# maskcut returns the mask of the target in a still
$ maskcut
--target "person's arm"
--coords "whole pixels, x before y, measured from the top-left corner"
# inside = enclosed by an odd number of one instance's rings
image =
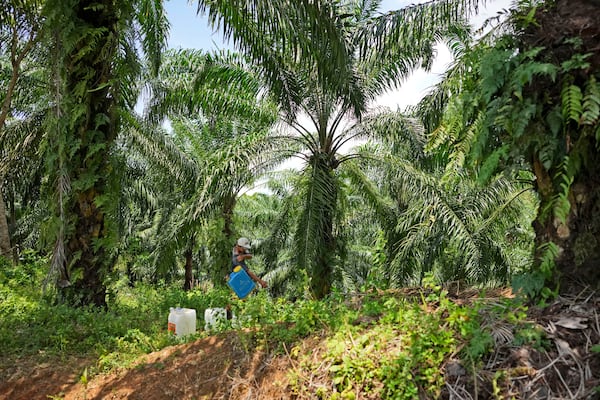
[[[266,282],[260,278],[250,270],[248,268],[246,271],[252,280],[253,280],[259,284],[264,288],[265,288],[268,286]]]
[[[252,258],[252,254],[248,253],[237,254],[237,261],[240,262],[244,261],[245,260],[250,259]]]

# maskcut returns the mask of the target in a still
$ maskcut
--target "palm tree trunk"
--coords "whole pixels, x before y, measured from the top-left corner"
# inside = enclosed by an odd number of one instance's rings
[[[76,254],[81,254],[80,258],[74,263],[72,269],[77,269],[83,272],[82,278],[73,285],[83,305],[91,304],[102,307],[106,307],[106,288],[104,282],[104,278],[108,270],[109,261],[107,252],[104,246],[94,246],[98,241],[105,240],[104,213],[96,206],[95,201],[100,193],[93,188],[79,194],[78,200],[70,212],[78,217],[75,226],[75,232],[67,243],[71,260]]]
[[[213,283],[219,286],[224,286],[225,282],[224,277],[230,272],[231,262],[231,250],[235,241],[233,227],[233,218],[235,206],[237,202],[236,194],[231,194],[223,197],[222,202],[223,204],[221,213],[223,220],[223,227],[221,232],[222,236],[222,240],[219,240],[215,250],[217,251],[216,261],[216,265],[213,270],[213,274],[212,279]]]
[[[3,197],[0,183],[0,256],[2,256],[9,260],[12,260],[11,245],[8,226],[6,215],[6,210],[5,203]]]
[[[70,276],[81,276],[68,291],[74,290],[74,300],[83,305],[106,306],[106,293],[105,278],[110,272],[113,260],[110,255],[104,208],[100,199],[109,194],[108,183],[111,175],[110,160],[111,146],[116,137],[117,128],[116,124],[114,76],[114,57],[118,44],[118,5],[112,0],[99,0],[92,8],[89,1],[82,0],[63,12],[71,19],[73,26],[78,28],[58,30],[63,42],[69,44],[75,43],[66,53],[62,61],[65,71],[66,103],[63,107],[69,123],[60,135],[66,146],[65,163],[69,169],[73,200],[66,210],[74,222],[73,229],[67,230],[67,242],[66,263],[71,269]],[[53,6],[65,8],[60,3]]]
[[[543,217],[542,211],[554,195],[560,191],[550,185],[549,175],[539,164],[534,161],[534,170],[541,199],[538,215],[533,224],[536,235],[536,244],[538,249],[537,260],[543,255],[539,250],[541,245],[551,242],[558,246],[559,252],[555,261],[557,274],[552,277],[562,293],[577,292],[584,287],[600,288],[600,219],[599,215],[600,205],[600,157],[597,152],[590,150],[588,154],[590,158],[589,170],[583,172],[571,186],[568,198],[570,203],[570,210],[564,223],[556,218]],[[589,147],[594,150],[594,145]]]
[[[565,182],[557,178],[565,175],[563,167],[556,163],[547,171],[538,159],[533,159],[533,169],[540,198],[539,213],[534,223],[537,246],[552,242],[559,249],[555,261],[557,275],[550,277],[563,293],[577,291],[584,287],[600,287],[600,156],[597,135],[592,134],[598,129],[598,123],[575,123],[567,118],[563,121],[565,131],[564,142],[565,154],[574,165],[579,164],[575,170],[574,181],[568,188],[567,200],[570,207],[564,221],[557,217],[554,211],[557,196],[564,197]],[[585,61],[590,65],[581,71],[568,73],[578,85],[591,80],[600,68],[600,54],[597,50],[600,31],[597,16],[600,11],[600,2],[593,0],[560,0],[553,3],[551,7],[538,7],[535,17],[536,23],[530,25],[524,37],[526,48],[542,48],[544,53],[541,59],[550,60],[558,65],[582,54],[590,55]],[[567,82],[565,76],[548,82],[543,86],[537,85],[538,94],[543,93],[545,103],[550,107],[560,98],[562,85],[555,82]],[[568,37],[577,37],[578,45],[568,44]],[[598,113],[590,106],[593,119],[597,121]],[[546,108],[541,114],[546,114],[550,108]]]
[[[132,261],[127,261],[126,264],[126,273],[128,280],[128,286],[132,288],[135,287],[136,277],[133,271],[132,265]]]
[[[315,201],[310,207],[319,214],[318,220],[320,221],[319,236],[317,239],[316,256],[312,264],[311,285],[311,292],[316,299],[322,299],[330,293],[334,278],[333,273],[335,265],[335,258],[337,251],[333,229],[336,210],[337,209],[338,185],[334,172],[334,166],[331,162],[332,158],[324,153],[316,156],[318,160],[313,165],[313,175],[316,180],[318,186],[323,190]]]
[[[184,287],[184,291],[190,291],[193,287],[193,250],[195,242],[194,238],[189,240],[187,248],[185,252],[185,270]]]
[[[4,129],[5,123],[9,113],[13,95],[16,89],[17,82],[20,76],[20,70],[21,64],[26,56],[31,50],[37,40],[36,34],[38,30],[31,27],[28,39],[25,45],[17,55],[19,37],[16,25],[12,32],[10,43],[11,55],[11,77],[8,85],[6,89],[4,100],[0,109],[0,132]],[[7,219],[6,214],[6,206],[2,196],[1,183],[0,184],[0,255],[12,260],[10,239]]]
[[[327,212],[323,215],[324,219],[324,224],[321,241],[323,245],[317,256],[316,262],[313,268],[313,273],[311,281],[311,291],[316,299],[321,299],[328,295],[331,291],[333,280],[333,274],[335,247],[335,241],[333,235],[333,217],[334,216]]]

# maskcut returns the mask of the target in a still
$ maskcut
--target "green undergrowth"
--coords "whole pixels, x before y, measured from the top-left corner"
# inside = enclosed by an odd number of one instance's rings
[[[183,291],[172,285],[139,285],[134,288],[118,284],[112,287],[109,309],[73,308],[53,302],[41,292],[41,264],[15,267],[5,265],[0,271],[0,352],[3,364],[7,365],[22,357],[61,358],[76,356],[98,360],[85,372],[90,374],[130,366],[138,356],[175,344],[193,341],[206,336],[236,330],[238,339],[248,352],[259,350],[289,358],[292,367],[289,376],[291,388],[300,398],[314,396],[325,399],[351,399],[355,397],[403,399],[439,397],[444,383],[444,367],[450,359],[457,360],[467,368],[476,368],[495,345],[494,326],[501,320],[512,327],[512,340],[543,346],[543,335],[525,323],[525,307],[515,300],[496,301],[492,304],[476,300],[464,305],[455,304],[439,286],[428,285],[409,297],[401,291],[361,293],[350,295],[336,293],[321,301],[302,299],[293,302],[271,298],[267,291],[258,291],[244,301],[234,300],[229,290],[221,289]],[[197,313],[197,334],[178,339],[167,331],[167,320],[170,307],[194,308]],[[210,331],[204,331],[204,309],[230,305],[235,319],[222,321]],[[313,348],[304,347],[312,338]]]
[[[294,347],[290,353],[296,366],[290,374],[292,385],[299,398],[312,398],[309,393],[316,393],[317,398],[328,399],[380,398],[389,399],[441,398],[445,380],[445,366],[450,360],[475,370],[481,363],[483,358],[493,349],[495,343],[492,320],[496,321],[504,319],[518,331],[525,325],[525,308],[514,300],[501,301],[491,304],[476,300],[466,305],[456,305],[439,287],[431,286],[422,290],[420,296],[409,298],[398,297],[398,293],[362,299],[354,320],[348,317],[347,324],[331,330],[325,339],[322,348],[308,353]]]

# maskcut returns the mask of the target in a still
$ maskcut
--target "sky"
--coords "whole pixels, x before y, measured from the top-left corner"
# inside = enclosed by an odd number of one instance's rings
[[[194,48],[209,51],[230,48],[223,40],[221,32],[213,32],[209,25],[206,17],[197,14],[197,1],[179,0],[166,0],[165,5],[167,16],[171,25],[170,34],[168,42],[170,48]],[[411,76],[399,89],[385,94],[376,99],[376,105],[389,107],[394,110],[398,108],[403,109],[408,106],[416,104],[427,92],[431,87],[441,80],[444,71],[452,60],[449,50],[444,46],[437,46],[437,56],[430,71],[417,70]],[[498,11],[510,7],[511,0],[488,0],[486,7],[482,7],[479,14],[470,21],[475,27],[479,27],[486,19],[495,15]],[[422,3],[427,0],[404,1],[400,0],[383,0],[381,4],[382,12],[394,9],[399,9],[415,3]]]

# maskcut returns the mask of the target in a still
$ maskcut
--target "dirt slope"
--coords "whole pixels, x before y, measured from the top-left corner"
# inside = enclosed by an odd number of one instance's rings
[[[91,378],[86,386],[79,381],[85,366],[94,366],[94,360],[71,359],[52,364],[23,360],[0,371],[0,399],[15,400],[60,399],[69,400],[90,399],[138,399],[142,400],[175,399],[187,400],[196,399],[292,399],[317,398],[310,387],[332,387],[327,365],[317,363],[311,372],[303,371],[305,387],[302,396],[295,396],[288,381],[288,371],[298,368],[299,360],[285,355],[274,356],[263,350],[250,348],[247,336],[230,333],[197,340],[192,343],[168,347],[160,351],[141,357],[133,368]],[[517,346],[504,335],[506,326],[495,326],[496,347],[477,372],[477,383],[456,360],[448,360],[443,367],[447,384],[442,395],[444,399],[580,399],[593,400],[600,399],[600,394],[592,389],[600,384],[600,353],[590,351],[592,346],[600,343],[600,295],[594,292],[571,298],[561,298],[545,309],[531,309],[529,315],[531,323],[544,329],[550,344],[545,350],[537,350],[528,345]],[[312,336],[299,345],[300,351],[314,359],[325,352],[325,339]],[[469,302],[468,294],[454,299],[458,302]],[[370,398],[359,393],[357,399]]]
[[[234,332],[226,335],[209,337],[187,344],[168,347],[160,351],[142,357],[134,368],[127,370],[122,370],[92,378],[86,386],[80,382],[80,377],[85,367],[85,360],[70,360],[64,365],[54,365],[46,364],[14,367],[8,381],[0,383],[0,399],[15,400],[47,399],[49,395],[63,400],[90,399],[138,399],[142,400],[187,399],[227,399],[231,398],[270,399],[287,399],[285,384],[287,364],[284,358],[269,358],[263,351],[247,352]]]

